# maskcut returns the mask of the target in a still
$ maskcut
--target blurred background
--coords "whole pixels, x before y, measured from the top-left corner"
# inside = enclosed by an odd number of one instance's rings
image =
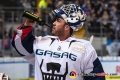
[[[22,13],[26,10],[36,14],[44,20],[45,20],[51,27],[54,20],[54,16],[51,12],[51,10],[58,8],[62,5],[64,4],[73,3],[79,5],[85,12],[87,16],[87,19],[82,29],[74,33],[77,38],[82,38],[88,40],[89,40],[92,35],[94,36],[92,44],[96,50],[99,57],[102,63],[106,73],[114,74],[115,76],[111,77],[112,76],[107,77],[108,80],[113,80],[113,78],[120,79],[120,76],[117,76],[117,78],[116,78],[116,74],[120,74],[120,0],[1,0],[0,3],[0,72],[4,72],[9,75],[12,79],[17,80],[32,80],[34,76],[34,67],[26,62],[23,58],[19,56],[19,55],[14,49],[11,45],[11,42],[15,29],[22,24],[25,20],[26,19],[22,17]],[[34,34],[38,36],[43,36],[52,34],[51,33],[51,29],[46,26],[44,26],[34,25],[33,30]]]

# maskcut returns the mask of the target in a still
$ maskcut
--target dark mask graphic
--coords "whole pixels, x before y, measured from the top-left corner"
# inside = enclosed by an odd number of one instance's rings
[[[61,66],[59,63],[57,63],[52,62],[46,63],[47,68],[46,66],[47,71],[50,71],[51,69],[52,73],[43,72],[42,70],[43,60],[42,58],[42,61],[40,65],[40,69],[42,73],[42,79],[45,80],[65,80],[66,76],[68,72],[68,63],[66,61],[66,70],[64,74],[59,74],[60,70]],[[58,74],[55,74],[55,71],[59,72],[58,73]]]

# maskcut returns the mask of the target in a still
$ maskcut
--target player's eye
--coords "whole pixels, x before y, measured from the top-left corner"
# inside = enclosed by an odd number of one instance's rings
[[[61,19],[59,18],[56,19],[57,22],[61,22]]]

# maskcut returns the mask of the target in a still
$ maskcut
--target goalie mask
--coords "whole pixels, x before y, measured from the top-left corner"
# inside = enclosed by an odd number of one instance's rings
[[[0,80],[10,80],[9,76],[4,73],[0,73]]]
[[[74,30],[72,31],[77,31],[82,28],[83,25],[86,19],[86,15],[82,9],[78,6],[77,6],[74,4],[67,4],[69,5],[64,5],[61,7],[59,8],[61,9],[57,9],[52,11],[54,15],[55,15],[64,19],[67,24]]]

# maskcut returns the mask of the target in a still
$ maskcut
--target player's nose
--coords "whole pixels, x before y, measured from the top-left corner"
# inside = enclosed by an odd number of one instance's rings
[[[56,21],[53,22],[53,28],[56,24]]]

